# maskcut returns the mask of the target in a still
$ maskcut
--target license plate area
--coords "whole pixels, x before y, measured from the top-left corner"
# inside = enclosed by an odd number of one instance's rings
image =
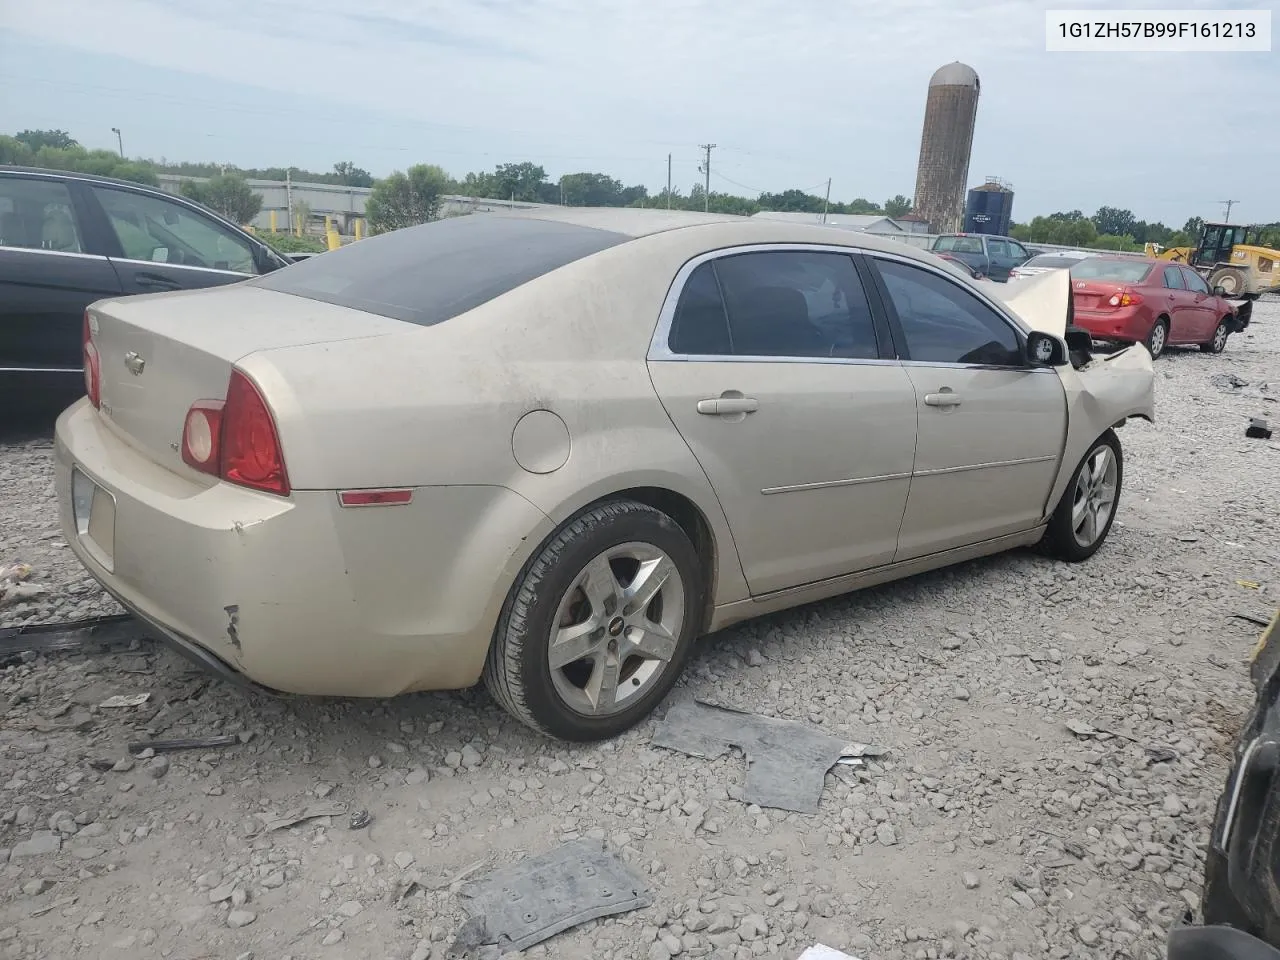
[[[72,469],[72,500],[73,516],[78,537],[81,543],[94,559],[109,571],[113,570],[116,505],[114,496],[77,468]]]

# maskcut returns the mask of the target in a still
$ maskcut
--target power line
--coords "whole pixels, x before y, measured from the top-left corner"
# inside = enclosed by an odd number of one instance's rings
[[[1239,202],[1238,200],[1223,200],[1218,202],[1222,203],[1225,207],[1225,211],[1224,222],[1230,223],[1230,214],[1232,206]]]

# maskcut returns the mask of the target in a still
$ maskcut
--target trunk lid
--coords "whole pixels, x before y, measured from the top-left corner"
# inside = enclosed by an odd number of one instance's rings
[[[1108,302],[1111,297],[1120,293],[1130,286],[1125,284],[1113,281],[1099,280],[1075,280],[1073,284],[1076,308],[1080,310],[1093,310],[1110,309]]]
[[[269,350],[415,331],[413,325],[347,308],[264,290],[242,283],[220,288],[147,295],[100,301],[88,308],[92,338],[99,352],[101,377],[101,416],[131,445],[165,467],[193,478],[211,479],[187,466],[181,459],[180,444],[186,414],[195,400],[225,398],[232,366],[249,355]]]

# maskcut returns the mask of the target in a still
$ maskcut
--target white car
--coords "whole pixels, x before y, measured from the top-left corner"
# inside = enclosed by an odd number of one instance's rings
[[[1066,250],[1039,254],[1011,270],[1009,280],[1014,281],[1040,275],[1053,270],[1069,269],[1080,261],[1099,255],[1095,252]]]
[[[925,251],[840,228],[652,210],[545,210],[522,217],[480,213],[376,236],[257,279],[211,290],[98,301],[86,314],[84,349],[88,397],[62,414],[57,425],[57,484],[64,535],[93,577],[173,645],[224,675],[295,693],[371,697],[472,685],[481,678],[511,714],[541,731],[576,741],[611,736],[638,722],[671,690],[697,636],[751,617],[1007,549],[1041,543],[1065,560],[1084,560],[1101,546],[1113,521],[1124,475],[1116,424],[1153,416],[1151,356],[1139,345],[1095,361],[1064,343],[1069,293],[1065,272],[1017,286],[970,281]]]

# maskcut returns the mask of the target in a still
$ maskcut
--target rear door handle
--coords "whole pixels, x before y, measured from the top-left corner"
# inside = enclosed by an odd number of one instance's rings
[[[925,395],[924,401],[926,405],[937,407],[952,407],[959,406],[962,402],[960,396],[951,391],[949,388],[943,388],[942,392],[929,394]]]
[[[700,400],[697,404],[698,414],[717,416],[744,414],[758,411],[758,399],[746,397],[720,397]]]
[[[161,290],[175,290],[181,288],[178,283],[168,278],[156,274],[140,273],[135,276],[135,281],[138,286],[146,288],[151,288]]]

